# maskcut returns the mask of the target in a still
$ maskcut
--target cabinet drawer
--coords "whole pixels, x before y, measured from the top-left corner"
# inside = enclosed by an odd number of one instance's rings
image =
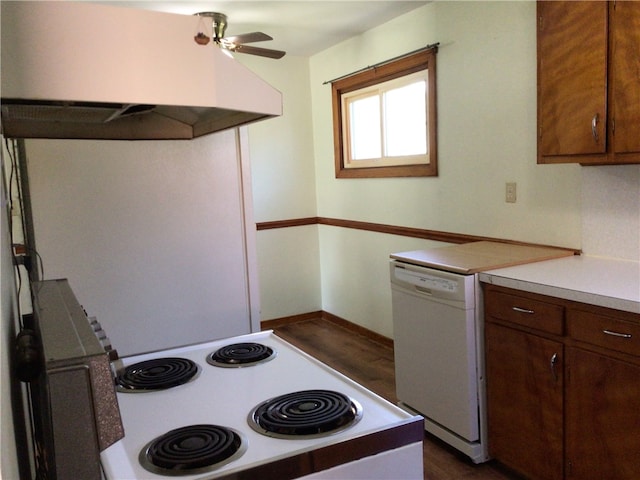
[[[567,315],[568,325],[568,333],[574,339],[602,347],[633,355],[640,355],[640,324],[636,324],[616,319],[616,318],[578,310],[569,310]]]
[[[485,298],[485,310],[487,315],[523,326],[536,329],[553,334],[559,335],[563,335],[563,326],[564,306],[557,305],[536,300],[521,296],[492,291],[489,291]]]

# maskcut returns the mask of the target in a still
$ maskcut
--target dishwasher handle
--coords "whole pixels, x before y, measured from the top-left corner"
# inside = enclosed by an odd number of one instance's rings
[[[433,295],[433,291],[430,289],[416,285],[414,285],[415,290],[421,293],[426,295],[431,296]]]

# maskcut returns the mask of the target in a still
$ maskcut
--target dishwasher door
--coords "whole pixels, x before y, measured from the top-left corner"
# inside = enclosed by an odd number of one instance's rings
[[[477,456],[474,449],[465,448],[467,444],[480,441],[480,428],[476,301],[477,276],[458,274],[392,261],[391,266],[391,276],[396,382],[397,395],[400,402],[425,417],[425,428],[472,457]]]

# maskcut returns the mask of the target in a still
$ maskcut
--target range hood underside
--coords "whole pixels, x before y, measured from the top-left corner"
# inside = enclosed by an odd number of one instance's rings
[[[3,99],[1,108],[2,116],[2,134],[9,138],[37,138],[127,140],[191,139],[210,133],[261,120],[273,116],[260,113],[245,112],[216,108],[170,106],[136,105],[112,103],[30,101],[7,99]]]

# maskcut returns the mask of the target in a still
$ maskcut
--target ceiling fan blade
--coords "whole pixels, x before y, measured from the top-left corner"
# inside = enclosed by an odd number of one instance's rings
[[[242,45],[236,45],[230,49],[231,51],[241,53],[256,55],[270,58],[275,59],[279,59],[283,57],[286,53],[286,52],[278,50],[261,48],[257,47]]]
[[[225,37],[224,40],[235,44],[240,44],[257,42],[273,40],[272,37],[262,32],[252,32],[250,33],[240,34],[238,35]]]

